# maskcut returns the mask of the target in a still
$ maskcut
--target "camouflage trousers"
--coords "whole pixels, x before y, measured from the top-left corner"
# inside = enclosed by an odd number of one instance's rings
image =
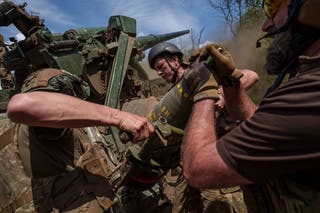
[[[149,188],[142,190],[133,189],[126,187],[121,188],[117,193],[117,201],[111,208],[110,212],[119,213],[135,213],[139,212],[150,213],[172,213],[172,206],[168,199],[167,199],[163,193],[163,190],[160,184],[156,183],[155,185]]]
[[[207,189],[199,190],[192,187],[188,184],[186,180],[184,180],[174,188],[174,195],[172,200],[173,204],[173,208],[172,212],[177,213],[210,213],[214,212],[221,213],[246,213],[247,211],[246,206],[244,202],[242,192],[239,187],[234,187],[219,189]]]
[[[0,65],[0,71],[1,85],[2,89],[8,89],[6,90],[13,89],[14,89],[15,85],[14,78],[12,74]]]

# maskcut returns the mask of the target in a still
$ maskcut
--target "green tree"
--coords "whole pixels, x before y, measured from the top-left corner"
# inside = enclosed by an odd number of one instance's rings
[[[240,29],[244,26],[246,27],[249,22],[250,25],[261,21],[261,17],[263,17],[262,0],[209,0],[209,4],[216,12],[222,16],[232,35],[235,36]]]
[[[209,0],[209,2],[214,11],[222,16],[231,35],[224,42],[231,52],[238,67],[251,69],[257,72],[260,76],[260,80],[249,92],[249,94],[256,103],[259,103],[269,86],[271,85],[274,78],[267,75],[264,69],[266,54],[266,46],[256,49],[256,40],[263,35],[263,33],[260,28],[265,18],[265,17],[262,5],[262,0]]]

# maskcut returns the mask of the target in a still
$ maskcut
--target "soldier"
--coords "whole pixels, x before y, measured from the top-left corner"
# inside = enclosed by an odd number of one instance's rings
[[[225,50],[219,51],[217,47],[211,45],[203,48],[194,56],[206,59],[210,55],[216,65],[216,76],[220,76],[218,80],[223,86],[227,109],[231,117],[243,121],[240,125],[218,140],[215,133],[211,127],[215,120],[213,113],[215,112],[214,101],[208,99],[195,103],[189,121],[183,145],[183,153],[184,175],[192,186],[199,188],[222,188],[227,186],[246,185],[244,193],[249,212],[318,212],[320,207],[319,176],[320,155],[319,136],[319,110],[320,70],[319,66],[320,44],[319,34],[320,24],[320,17],[318,13],[320,6],[319,0],[265,0],[264,5],[267,18],[262,27],[267,34],[262,38],[274,36],[274,40],[268,50],[266,67],[269,74],[278,74],[278,78],[265,96],[258,108],[245,93],[241,81],[237,81],[234,77],[236,70],[230,53]],[[285,74],[289,74],[290,78],[286,83],[280,84]],[[235,84],[229,85],[219,79],[232,79]],[[218,84],[212,80],[209,85]]]
[[[134,143],[150,136],[154,130],[152,126],[145,117],[138,116],[134,114],[94,103],[103,100],[105,93],[105,75],[104,80],[90,81],[91,73],[80,77],[63,70],[51,68],[42,68],[32,72],[24,81],[23,85],[18,85],[21,89],[21,93],[14,95],[9,102],[7,112],[8,116],[15,124],[11,143],[5,149],[10,151],[11,155],[1,151],[0,158],[6,162],[0,166],[1,171],[11,170],[8,172],[0,172],[0,212],[23,212],[30,211],[35,212],[68,211],[101,212],[108,209],[112,206],[115,195],[114,186],[110,183],[120,178],[120,172],[114,164],[121,163],[114,159],[106,158],[107,154],[102,145],[105,139],[99,134],[108,132],[107,126],[116,126],[122,131],[130,132],[133,136]],[[100,100],[94,99],[89,92],[95,91],[94,86],[101,88],[103,93],[99,96]],[[4,1],[3,5],[14,3]],[[98,76],[101,70],[95,70]],[[17,15],[13,18],[25,17]],[[24,24],[22,19],[18,24]],[[25,39],[30,42],[30,36]],[[92,102],[88,102],[89,97]],[[32,29],[40,29],[36,27]],[[107,68],[111,70],[111,66]]]
[[[4,68],[3,63],[3,58],[5,54],[7,51],[4,41],[3,37],[0,33],[0,73],[1,85],[2,89],[11,90],[9,89],[14,89],[14,79],[12,74],[8,70]]]
[[[243,203],[241,191],[239,187],[235,187],[218,190],[198,190],[188,185],[185,180],[180,179],[182,182],[173,187],[170,187],[170,182],[166,190],[172,196],[173,208],[173,212],[245,212],[245,208]],[[168,42],[164,42],[156,45],[150,51],[148,58],[150,67],[154,69],[158,75],[165,79],[167,83],[171,83],[175,85],[182,80],[184,75],[191,67],[182,61],[183,54],[177,46]],[[216,127],[220,130],[221,136],[235,126],[238,122],[229,119],[224,110],[223,92],[220,88],[219,95],[220,100],[215,105],[220,108],[219,118],[219,122],[216,123]],[[244,77],[240,80],[245,83],[246,89],[251,87],[256,82],[259,80],[258,75],[254,72],[250,70],[242,70]],[[176,177],[181,173],[180,167],[168,172],[172,174],[177,172]],[[172,179],[174,177],[166,177]]]
[[[61,70],[46,68],[31,74],[26,80],[21,93],[13,96],[8,105],[8,117],[14,122],[18,123],[15,129],[15,141],[24,171],[26,176],[31,178],[32,187],[27,190],[28,195],[21,195],[26,203],[10,203],[6,210],[22,209],[32,201],[36,211],[51,211],[55,209],[62,211],[70,210],[101,211],[108,208],[114,195],[105,178],[92,172],[94,164],[88,156],[94,149],[88,139],[86,133],[82,127],[93,126],[116,126],[120,129],[131,133],[134,137],[133,141],[139,141],[149,136],[153,129],[145,118],[126,112],[85,101],[87,84],[79,78]],[[96,169],[102,166],[98,164]]]
[[[152,133],[153,128],[145,118],[126,112],[85,101],[86,96],[85,92],[88,85],[81,79],[64,71],[48,68],[33,73],[26,79],[22,89],[22,93],[13,96],[8,105],[8,117],[17,124],[15,128],[15,143],[26,176],[31,178],[31,188],[27,188],[21,199],[27,203],[11,203],[3,209],[11,210],[23,209],[32,202],[36,211],[42,212],[56,209],[60,211],[75,210],[80,211],[101,211],[110,207],[114,193],[104,177],[92,171],[101,169],[99,164],[93,164],[95,159],[88,158],[94,149],[88,139],[85,130],[81,127],[94,126],[116,126],[120,129],[131,133],[134,137],[133,142],[147,138]]]

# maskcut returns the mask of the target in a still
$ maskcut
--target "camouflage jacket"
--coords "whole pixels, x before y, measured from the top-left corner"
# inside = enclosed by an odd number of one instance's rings
[[[13,143],[8,147],[18,154],[3,157],[8,158],[13,158],[16,166],[15,172],[11,174],[10,179],[5,181],[15,181],[20,186],[11,193],[8,193],[6,198],[7,203],[1,203],[0,207],[4,211],[10,212],[15,211],[33,211],[42,212],[75,210],[80,211],[101,211],[110,207],[114,194],[111,187],[101,171],[98,157],[94,154],[96,147],[91,144],[86,133],[83,129],[57,129],[37,127],[31,127],[21,124],[16,124],[13,136]],[[53,69],[44,69],[33,73],[26,79],[22,88],[22,92],[38,91],[59,92],[81,98],[86,98],[88,95],[88,85],[79,78],[64,71]],[[3,159],[1,161],[11,160],[9,159]]]

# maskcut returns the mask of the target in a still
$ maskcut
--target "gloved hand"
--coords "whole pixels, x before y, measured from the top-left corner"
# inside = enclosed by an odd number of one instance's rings
[[[231,55],[230,52],[216,44],[210,44],[194,52],[189,60],[191,62],[198,62],[198,63],[205,60],[208,68],[209,68],[212,73],[213,71],[214,76],[218,83],[223,85],[226,86],[231,86],[235,83],[239,81],[243,74],[236,69]]]
[[[205,99],[214,99],[216,102],[219,98],[217,91],[218,87],[218,84],[211,72],[202,64],[194,64],[191,69],[187,70],[184,75],[184,80],[186,83],[188,88],[192,95],[194,103],[195,102]]]

